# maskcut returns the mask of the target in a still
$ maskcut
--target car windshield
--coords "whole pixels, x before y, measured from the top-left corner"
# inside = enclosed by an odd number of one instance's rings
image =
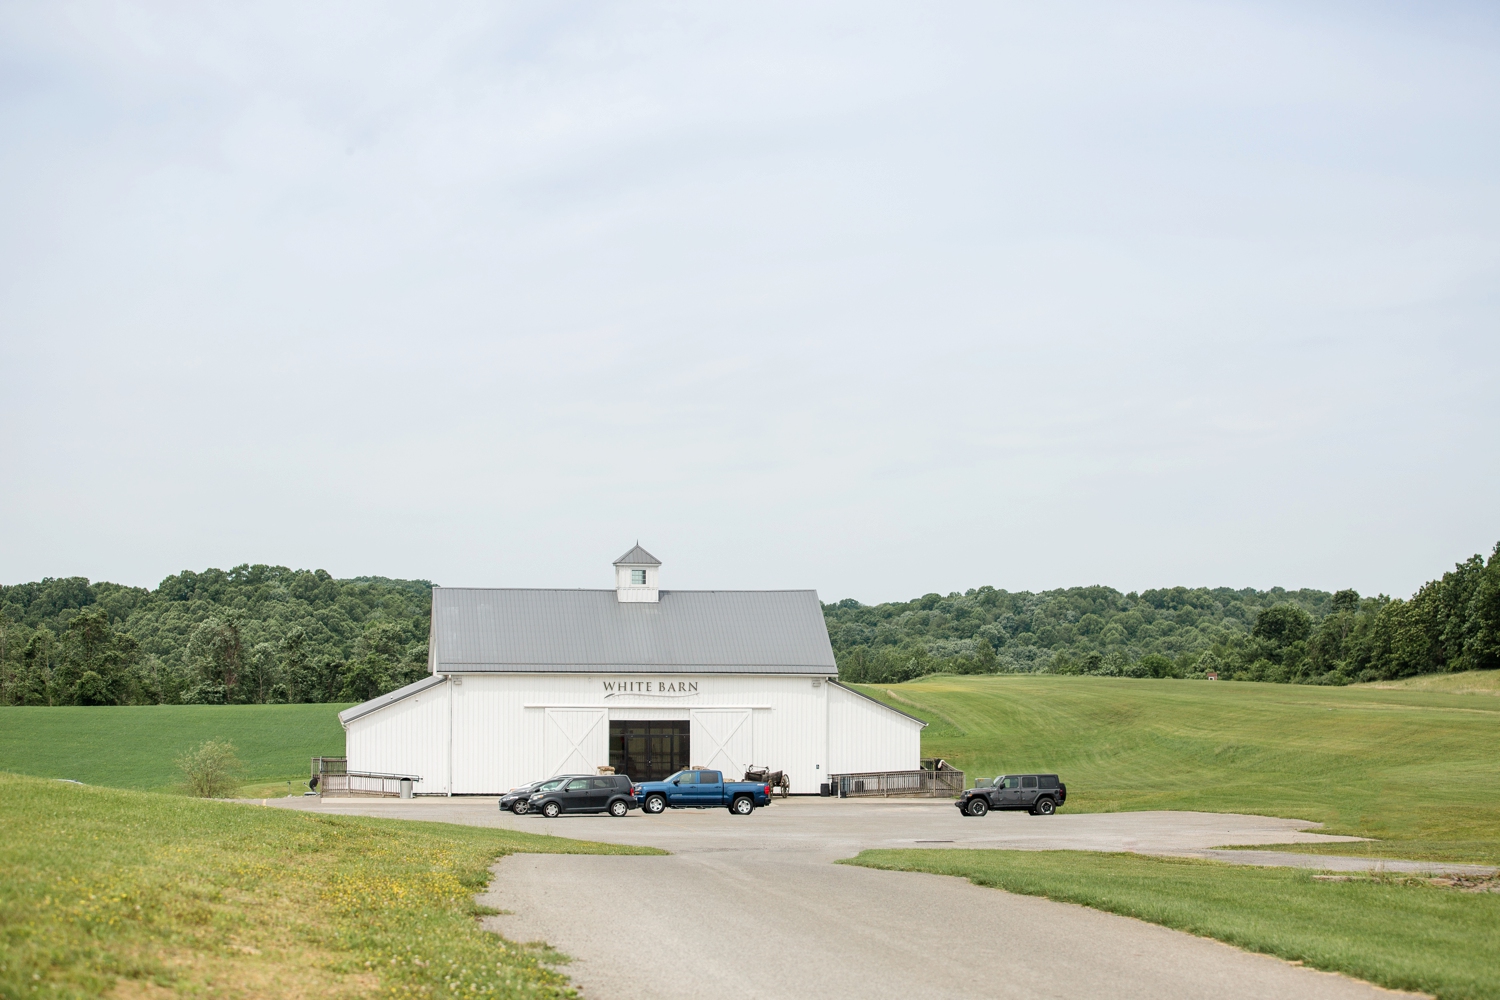
[[[556,789],[568,779],[558,778],[544,782],[539,785],[537,790],[542,791],[546,791]]]

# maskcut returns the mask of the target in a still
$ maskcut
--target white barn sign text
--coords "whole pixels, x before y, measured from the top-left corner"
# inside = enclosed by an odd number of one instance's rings
[[[690,695],[699,693],[699,681],[663,680],[649,680],[607,680],[602,682],[606,697],[618,694],[641,694]]]

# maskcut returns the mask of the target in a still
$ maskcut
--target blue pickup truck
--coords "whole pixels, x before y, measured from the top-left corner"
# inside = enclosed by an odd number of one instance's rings
[[[751,782],[725,782],[721,772],[709,770],[684,770],[670,776],[663,781],[639,783],[634,787],[636,797],[645,813],[652,815],[661,814],[666,808],[700,808],[727,807],[734,815],[749,815],[756,806],[770,805],[770,784]]]

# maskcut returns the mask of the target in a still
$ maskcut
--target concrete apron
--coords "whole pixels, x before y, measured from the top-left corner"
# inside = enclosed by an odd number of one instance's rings
[[[564,970],[591,1000],[699,998],[717,991],[736,997],[932,998],[965,997],[1318,998],[1391,997],[1391,992],[1145,923],[1067,904],[986,889],[952,877],[880,871],[830,863],[866,848],[985,848],[1125,851],[1256,863],[1254,855],[1316,860],[1319,867],[1342,870],[1348,859],[1267,852],[1214,851],[1215,846],[1357,841],[1302,831],[1317,824],[1268,817],[1176,812],[962,817],[950,802],[793,799],[739,818],[722,810],[669,812],[661,816],[516,817],[498,812],[495,798],[271,800],[267,803],[317,811],[455,822],[594,840],[657,846],[674,852],[668,857],[510,856],[494,866],[496,880],[480,901],[507,912],[484,923],[514,941],[544,940],[575,959]]]

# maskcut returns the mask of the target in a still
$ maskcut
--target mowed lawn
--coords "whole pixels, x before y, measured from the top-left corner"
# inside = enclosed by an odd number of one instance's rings
[[[1373,682],[1359,686],[1355,689],[1421,690],[1437,692],[1465,694],[1476,693],[1500,695],[1500,670],[1469,671],[1446,674],[1434,674],[1420,675],[1393,681]]]
[[[1004,675],[927,678],[901,685],[862,687],[863,691],[930,722],[922,741],[924,756],[941,756],[967,772],[968,779],[1008,772],[1056,771],[1069,787],[1066,812],[1171,809],[1257,813],[1324,822],[1326,832],[1377,838],[1375,843],[1297,848],[1321,852],[1500,864],[1500,698],[1484,692],[1459,693],[1411,688],[1330,688],[1250,683]]]
[[[306,781],[312,756],[342,756],[346,740],[336,714],[347,705],[300,704],[292,705],[79,707],[0,707],[0,771],[76,780],[86,784],[138,789],[172,789],[182,780],[175,758],[208,739],[232,741],[245,768],[243,776],[250,785],[275,781]]]
[[[1325,880],[1299,869],[1242,867],[1202,861],[1087,852],[936,849],[864,851],[846,864],[965,877],[980,885],[1082,905],[1140,919],[1333,972],[1348,974],[1390,988],[1428,993],[1444,1000],[1492,1000],[1500,995],[1500,893],[1467,891],[1413,878],[1362,876]]]
[[[474,895],[490,881],[489,865],[508,853],[654,854],[658,851],[466,826],[322,815],[0,774],[0,997],[364,997],[560,998],[573,995],[545,948],[518,946],[480,928]]]

